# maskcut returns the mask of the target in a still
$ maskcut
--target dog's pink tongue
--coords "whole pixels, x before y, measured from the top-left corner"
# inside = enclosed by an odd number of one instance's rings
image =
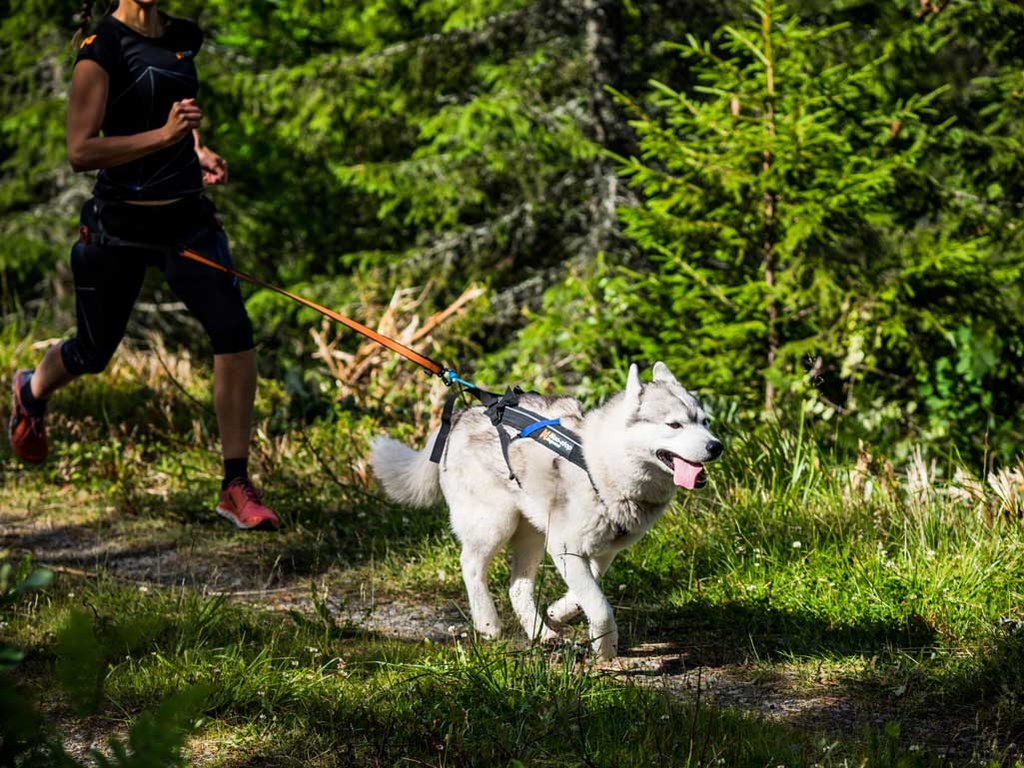
[[[695,489],[697,480],[703,470],[703,465],[690,463],[677,456],[673,456],[673,462],[674,474],[673,476],[674,482],[677,486],[689,489]]]

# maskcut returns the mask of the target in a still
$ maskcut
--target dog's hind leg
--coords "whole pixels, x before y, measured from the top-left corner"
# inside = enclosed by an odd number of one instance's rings
[[[567,543],[559,541],[548,541],[548,550],[569,590],[569,594],[580,606],[588,619],[588,632],[593,650],[599,658],[607,660],[616,657],[618,646],[618,632],[611,605],[601,590],[596,575],[599,566],[586,556],[571,551]]]
[[[512,605],[527,636],[532,640],[539,636],[546,641],[553,638],[557,635],[546,627],[537,606],[534,595],[534,590],[536,575],[544,554],[544,535],[522,519],[511,541],[512,555],[509,594]]]
[[[513,507],[503,508],[487,507],[485,502],[450,507],[452,528],[463,546],[460,557],[463,578],[467,591],[474,628],[482,636],[493,639],[500,636],[500,620],[493,600],[489,592],[487,582],[489,565],[495,556],[505,545],[514,534],[518,521],[518,514]]]
[[[464,543],[460,559],[463,577],[467,592],[474,629],[481,635],[492,640],[500,636],[500,622],[495,604],[488,590],[487,581],[488,568],[490,563],[500,546],[487,550],[483,550],[474,545],[469,547]]]

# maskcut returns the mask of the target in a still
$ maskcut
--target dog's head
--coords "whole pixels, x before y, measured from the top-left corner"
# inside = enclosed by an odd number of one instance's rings
[[[641,454],[647,463],[671,475],[675,486],[690,489],[702,487],[706,482],[705,463],[717,459],[723,451],[723,444],[708,430],[708,419],[698,400],[681,385],[665,364],[659,361],[653,367],[653,380],[646,384],[642,384],[637,365],[630,366],[624,398],[625,417],[633,455]]]

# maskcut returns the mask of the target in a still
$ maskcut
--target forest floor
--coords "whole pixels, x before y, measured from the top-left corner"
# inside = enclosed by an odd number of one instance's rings
[[[186,747],[196,765],[431,765],[646,766],[651,749],[673,756],[666,764],[818,767],[1020,765],[1024,734],[1024,524],[1004,511],[1024,505],[1024,464],[993,480],[919,455],[899,468],[865,453],[841,455],[811,433],[768,427],[756,433],[733,423],[727,451],[701,493],[683,493],[644,539],[618,557],[603,581],[620,629],[620,656],[608,664],[589,659],[583,621],[568,629],[559,647],[538,649],[519,638],[505,591],[508,564],[496,560],[490,579],[508,639],[478,644],[468,620],[457,549],[442,508],[409,511],[381,497],[366,462],[370,438],[385,432],[413,444],[429,433],[430,413],[424,402],[368,398],[358,409],[339,402],[317,417],[294,413],[295,400],[276,379],[261,383],[250,468],[285,524],[279,533],[239,532],[212,511],[219,479],[220,453],[208,372],[186,356],[128,350],[104,377],[87,377],[58,394],[47,420],[52,452],[43,468],[25,468],[0,445],[0,562],[16,563],[27,554],[58,577],[47,594],[17,600],[0,623],[0,644],[27,650],[17,671],[77,758],[134,728],[142,714],[184,688],[213,686],[203,726]],[[99,706],[82,716],[60,677],[61,635],[76,615],[92,621],[102,654]],[[537,578],[538,602],[546,605],[565,589],[549,562]]]
[[[4,493],[0,508],[0,550],[14,557],[31,553],[34,562],[72,580],[105,577],[141,590],[185,588],[207,595],[221,595],[263,611],[314,614],[314,600],[322,600],[338,623],[408,644],[463,642],[471,633],[458,581],[436,595],[399,587],[376,574],[372,560],[353,568],[331,563],[310,564],[294,557],[294,535],[238,532],[211,514],[193,521],[115,515],[113,507],[98,507],[89,493],[65,486],[48,497],[26,505],[22,494]],[[677,627],[659,627],[656,622],[633,621],[630,604],[620,604],[616,612],[623,631],[623,654],[610,664],[587,667],[588,673],[611,676],[626,683],[653,687],[683,699],[731,709],[773,722],[785,723],[838,740],[862,735],[866,728],[883,729],[888,722],[900,723],[901,742],[961,765],[975,756],[1011,749],[1007,736],[977,723],[972,708],[955,704],[920,709],[894,685],[890,697],[880,697],[876,688],[860,688],[833,668],[812,668],[796,659],[761,660],[742,650],[743,641],[701,628],[691,637]],[[69,753],[78,758],[110,736],[109,725],[63,713],[58,714]],[[215,747],[193,745],[192,760],[196,765],[216,760]],[[577,630],[574,651],[583,647]]]

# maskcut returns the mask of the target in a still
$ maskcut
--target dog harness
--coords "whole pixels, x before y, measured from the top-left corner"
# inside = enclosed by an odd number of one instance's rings
[[[562,425],[559,419],[551,419],[519,406],[520,397],[527,393],[519,387],[509,388],[501,395],[472,387],[467,387],[464,391],[477,398],[485,408],[484,412],[496,429],[504,458],[509,471],[509,478],[521,485],[510,463],[509,449],[513,441],[524,438],[530,438],[584,470],[593,483],[583,455],[582,441],[578,434]],[[451,427],[454,404],[460,393],[456,392],[447,398],[443,409],[441,427],[435,440],[430,459],[434,463],[440,462]],[[504,427],[509,427],[519,432],[514,436],[510,436]]]

